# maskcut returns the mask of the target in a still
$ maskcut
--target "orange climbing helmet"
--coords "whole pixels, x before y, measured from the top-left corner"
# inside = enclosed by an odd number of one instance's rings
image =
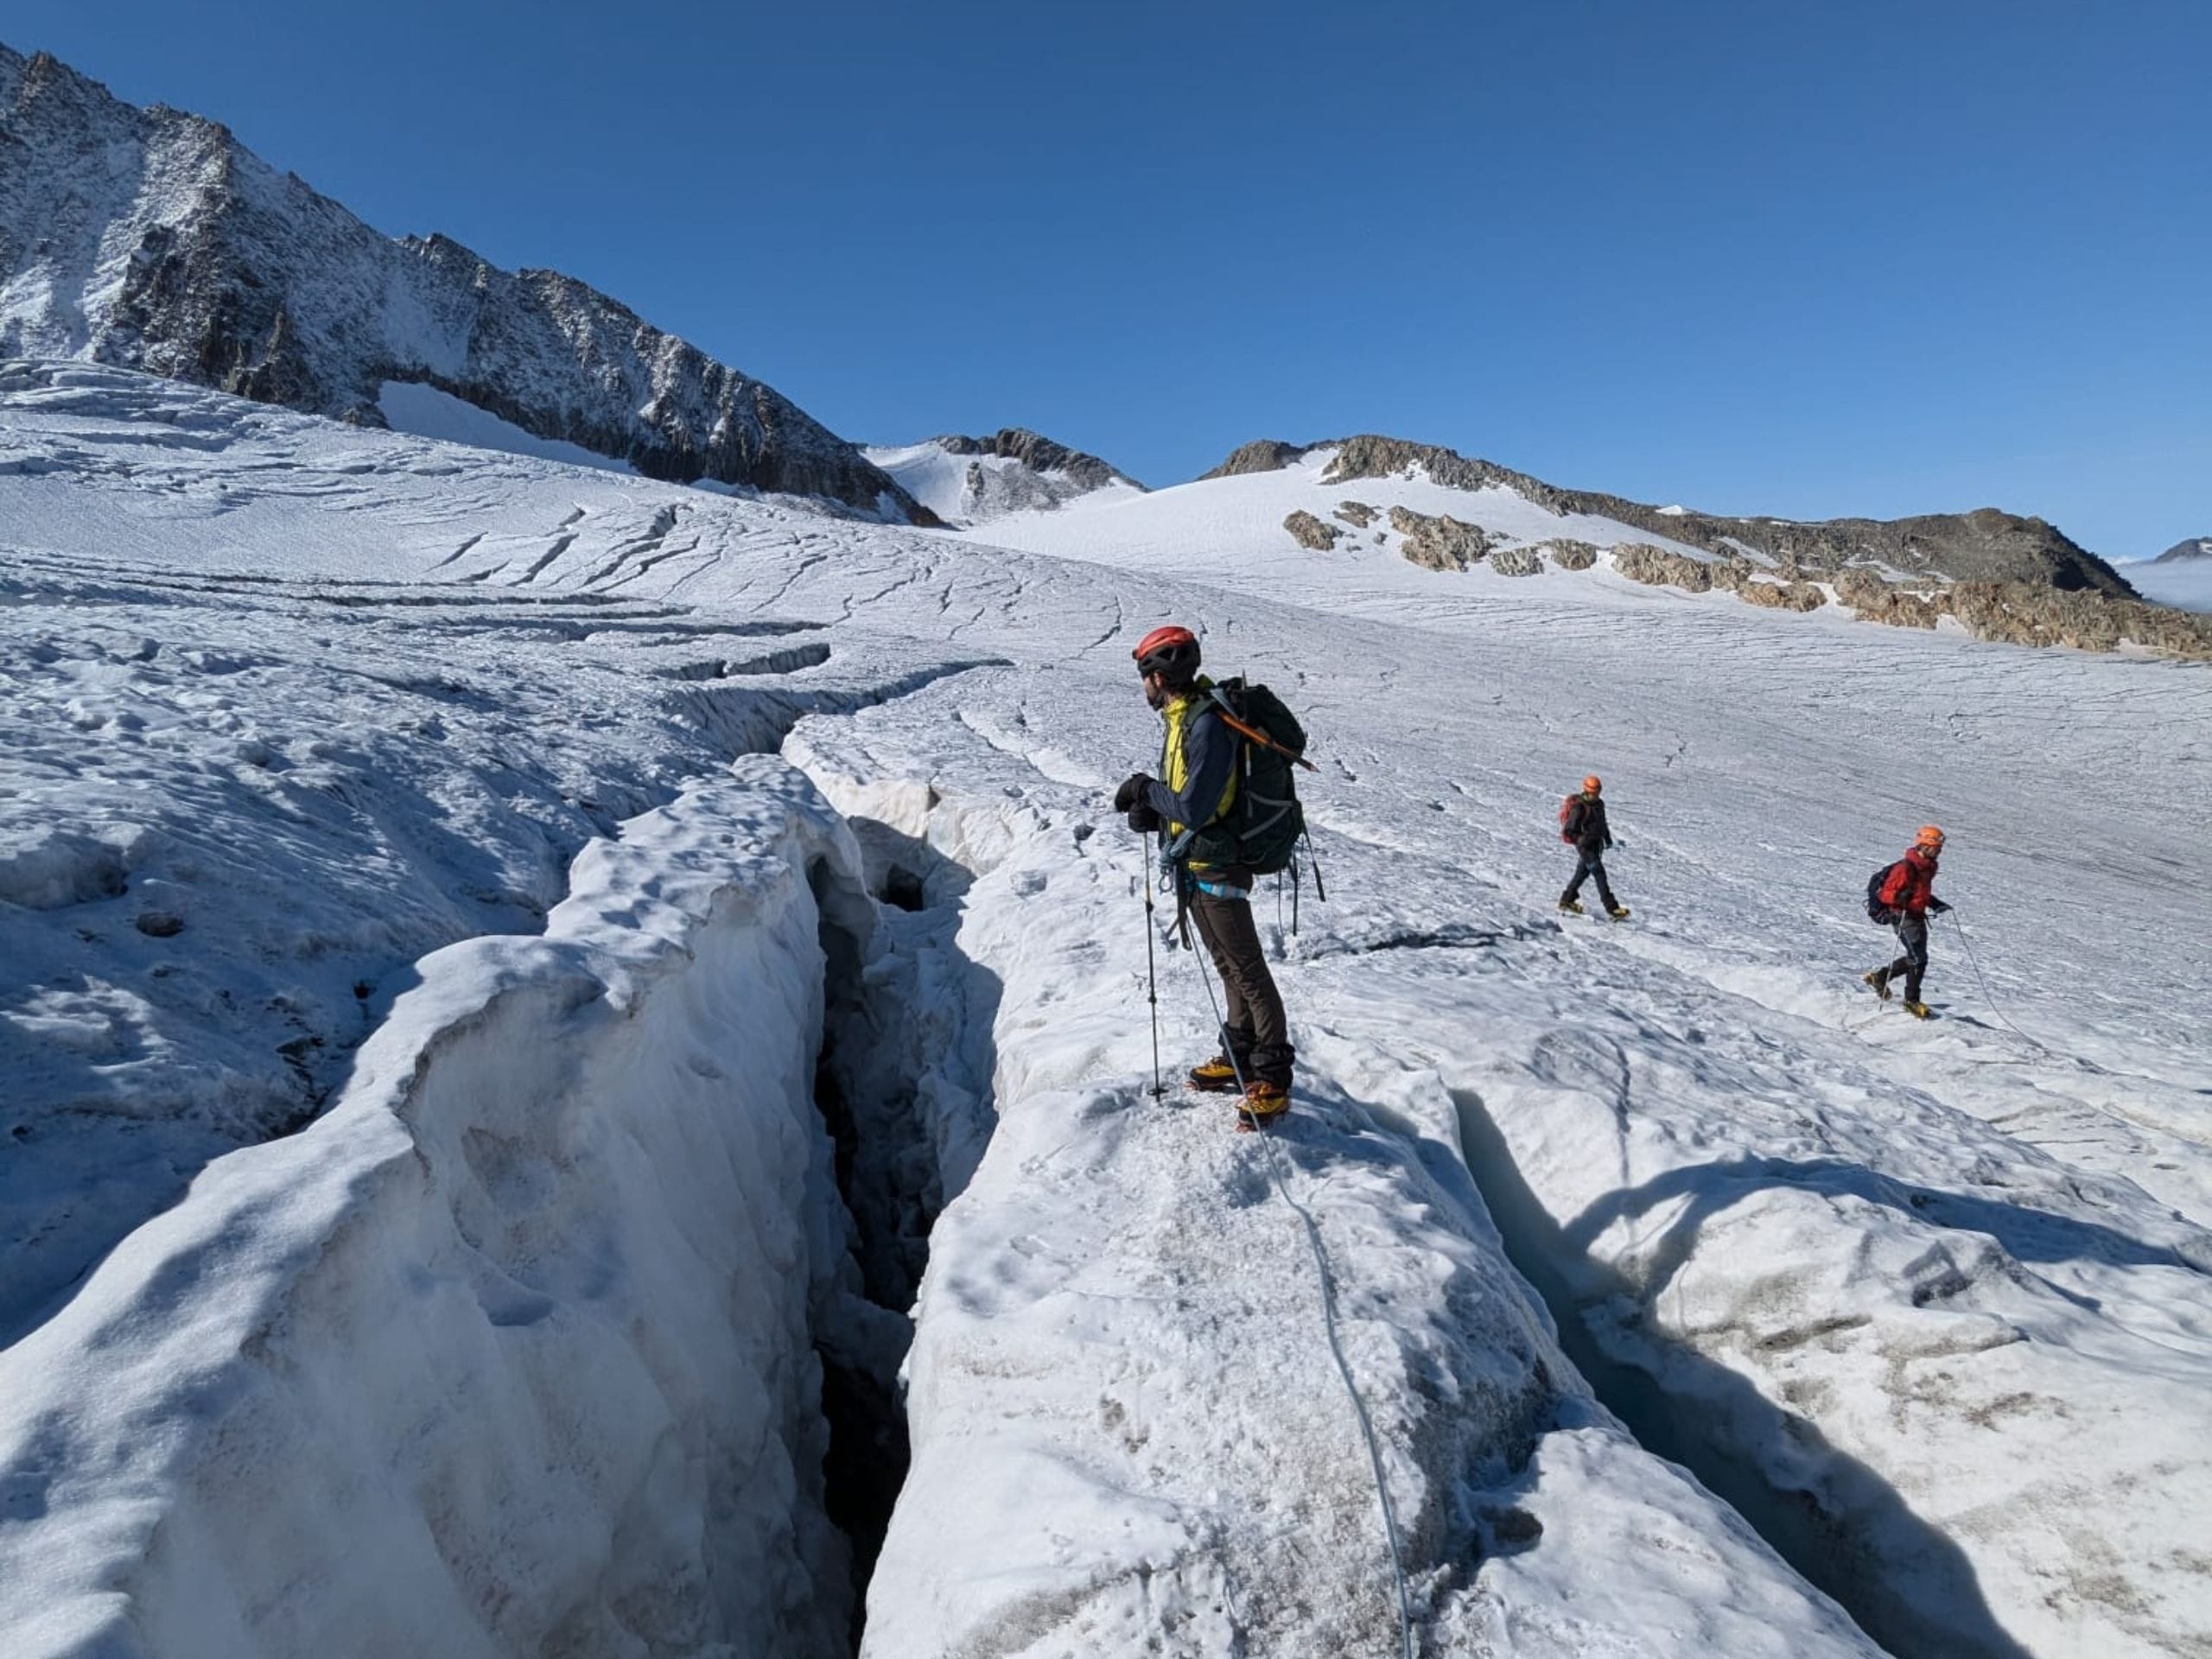
[[[1940,852],[1946,842],[1945,832],[1937,825],[1927,824],[1921,827],[1916,833],[1914,842],[1915,849],[1932,852]]]
[[[1602,792],[1602,780],[1598,775],[1586,775],[1582,781],[1585,792],[1593,795]]]
[[[1132,652],[1141,675],[1147,676],[1156,672],[1172,683],[1195,678],[1201,659],[1198,639],[1187,629],[1173,624],[1155,628],[1142,638]]]

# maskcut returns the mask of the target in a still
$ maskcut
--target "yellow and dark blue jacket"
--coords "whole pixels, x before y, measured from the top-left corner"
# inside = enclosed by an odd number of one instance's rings
[[[1202,871],[1235,860],[1238,840],[1236,816],[1240,737],[1221,717],[1211,696],[1214,682],[1202,675],[1190,689],[1171,700],[1161,712],[1165,728],[1159,776],[1153,781],[1148,800],[1166,824],[1170,847],[1189,836],[1183,846],[1190,868]]]

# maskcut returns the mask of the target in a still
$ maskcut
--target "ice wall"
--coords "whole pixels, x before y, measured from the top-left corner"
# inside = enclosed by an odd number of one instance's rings
[[[542,938],[478,938],[427,957],[334,1108],[309,1130],[210,1165],[183,1203],[128,1237],[66,1312],[0,1358],[0,1646],[10,1656],[207,1656],[808,1655],[849,1651],[846,1543],[823,1516],[817,1342],[864,1343],[867,1326],[811,1088],[824,1007],[822,925],[863,937],[872,920],[852,837],[801,776],[775,760],[753,758],[585,850]]]

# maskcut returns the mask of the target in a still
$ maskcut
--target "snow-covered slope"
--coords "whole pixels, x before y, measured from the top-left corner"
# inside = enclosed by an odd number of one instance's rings
[[[835,499],[869,514],[913,519],[916,505],[888,478],[778,392],[649,325],[613,299],[556,271],[502,271],[445,236],[392,241],[292,175],[276,173],[215,122],[162,107],[139,111],[45,54],[27,58],[0,48],[0,354],[67,356],[149,371],[307,410],[378,425],[393,415],[382,389],[393,381],[431,385],[538,439],[577,446],[662,479],[709,480]]]
[[[1569,489],[1443,448],[1367,433],[1302,448],[1271,440],[1244,445],[1205,477],[1208,480],[1293,467],[1325,451],[1332,481],[1348,483],[1416,474],[1465,491],[1506,490],[1560,513],[1594,517],[1633,526],[1643,532],[1686,542],[1717,556],[1741,553],[1759,561],[1828,575],[1854,565],[1942,581],[2019,582],[2064,590],[2091,589],[2126,596],[2126,588],[2110,566],[2044,521],[1990,509],[1887,520],[1848,518],[1819,521],[1712,515],[1676,504],[1656,506],[1602,493]]]
[[[2048,525],[2013,520],[1948,563],[1961,569],[2020,569],[2034,580],[1951,582],[1926,545],[1910,556],[1894,547],[1903,520],[1863,546],[1834,525],[1793,525],[1762,519],[1757,541],[1714,531],[1713,522],[1566,491],[1474,461],[1383,440],[1356,439],[1305,451],[1267,444],[1207,478],[1073,514],[1022,512],[994,522],[992,539],[1044,554],[1180,574],[1259,594],[1315,592],[1389,617],[1412,604],[1433,615],[1479,614],[1530,586],[1530,578],[1579,604],[1614,602],[1643,588],[1674,588],[1710,607],[1751,603],[1825,631],[1854,619],[1910,627],[1966,631],[1987,640],[2158,652],[2212,660],[2212,627],[2172,610],[2119,595],[2126,585],[2081,550],[2114,592],[2063,587],[2036,548]],[[1812,530],[1844,537],[1833,543],[1802,539]],[[1885,563],[1885,546],[1904,563]]]
[[[942,436],[903,448],[867,448],[861,453],[946,523],[965,527],[988,524],[1014,513],[1057,510],[1077,502],[1094,503],[1142,493],[1144,487],[1103,461],[1021,429],[1004,429],[988,437]]]
[[[2212,1099],[2202,853],[2212,683],[2202,669],[1791,616],[1593,571],[1440,576],[1370,543],[1309,552],[1282,533],[1284,473],[1001,523],[1032,552],[307,418],[80,365],[0,377],[0,779],[12,887],[0,913],[10,1058],[9,1257],[55,1264],[0,1357],[0,1650],[176,1653],[419,1649],[422,1616],[450,1652],[835,1650],[834,1520],[865,1560],[889,1455],[843,1454],[925,1249],[908,1402],[914,1455],[868,1598],[871,1654],[1393,1651],[1392,1529],[1421,1651],[1547,1653],[2174,1656],[2212,1643]],[[1134,639],[1170,618],[1201,629],[1214,666],[1263,677],[1301,713],[1322,771],[1303,779],[1331,899],[1268,931],[1300,1048],[1301,1105],[1275,1136],[1237,1137],[1215,1103],[1151,1096],[1143,854],[1102,801],[1157,745],[1128,669]],[[1891,946],[1859,907],[1864,876],[1930,817],[1952,830],[1928,1025],[1881,1007],[1856,982]],[[1607,778],[1628,925],[1559,918],[1558,795],[1589,769]],[[1196,963],[1154,939],[1167,1064],[1211,1046]],[[880,916],[809,933],[810,906],[852,902],[852,856],[800,782],[743,751],[778,745],[846,818]],[[211,1108],[294,1073],[288,1045],[326,1094],[315,1127]],[[1412,479],[1336,490],[1431,514],[1543,511]],[[412,1044],[500,986],[514,996],[411,1072]],[[819,1118],[791,1110],[819,994],[825,1040]],[[168,1185],[95,1181],[165,1135]],[[808,1417],[812,1352],[844,1404]]]

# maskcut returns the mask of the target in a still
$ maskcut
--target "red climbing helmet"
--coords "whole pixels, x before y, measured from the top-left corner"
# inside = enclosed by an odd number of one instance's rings
[[[1171,624],[1154,629],[1142,639],[1132,652],[1141,677],[1156,673],[1170,683],[1184,682],[1195,678],[1201,661],[1198,640],[1188,629]]]

